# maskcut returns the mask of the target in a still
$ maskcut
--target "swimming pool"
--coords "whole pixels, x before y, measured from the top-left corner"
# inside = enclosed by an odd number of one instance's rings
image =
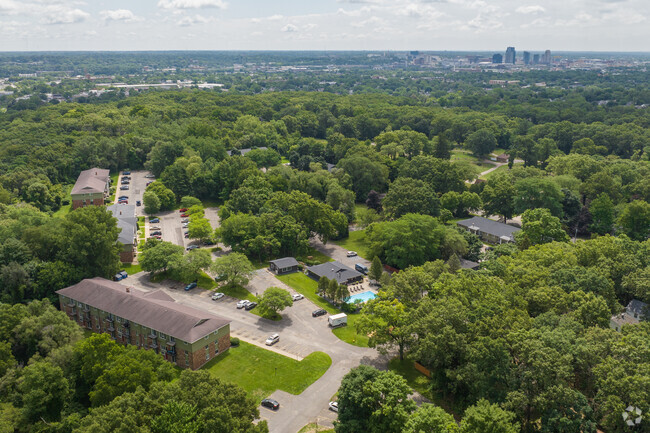
[[[352,295],[348,298],[346,300],[347,303],[354,304],[356,300],[359,300],[364,303],[368,301],[377,297],[377,295],[371,291],[364,291],[366,292],[357,293]]]

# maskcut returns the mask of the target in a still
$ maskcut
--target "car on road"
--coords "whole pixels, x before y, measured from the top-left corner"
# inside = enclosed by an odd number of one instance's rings
[[[179,208],[179,212],[183,213],[187,211],[189,209],[185,208],[181,208],[180,210]]]
[[[117,200],[122,199],[127,199],[130,197],[125,195],[124,195],[117,198],[119,199]]]
[[[338,402],[334,401],[330,401],[328,406],[331,411],[338,412]]]
[[[327,313],[327,311],[323,309],[320,309],[313,311],[312,314],[313,317],[317,317],[328,314]]]
[[[180,227],[184,228],[188,228],[189,224],[190,223],[182,223],[182,226]]]
[[[127,185],[122,185],[120,188],[120,190],[129,190],[129,186]]]
[[[186,251],[190,251],[200,248],[196,245],[191,245],[186,248]]]
[[[148,186],[152,183],[154,182],[152,181],[148,181],[147,183],[146,181],[146,186]]]
[[[215,245],[215,242],[213,240],[207,239],[209,240],[204,240],[203,239],[202,244],[206,246]]]
[[[161,230],[161,228],[159,227],[150,227],[150,230]]]
[[[130,182],[131,181],[127,178],[123,178],[121,181],[122,184],[129,184]]]
[[[278,402],[275,400],[267,398],[268,399],[264,399],[261,401],[261,405],[270,409],[274,410],[278,410],[280,406]]]
[[[189,284],[184,288],[185,291],[189,291],[197,287],[197,282],[193,282]]]
[[[139,200],[136,201],[136,206],[141,206],[141,201]]]
[[[159,231],[154,231],[149,234],[153,235],[162,235],[162,232],[158,230]]]
[[[183,219],[182,218],[181,223],[189,223],[189,219]]]
[[[151,174],[148,174],[143,177],[147,178],[155,178],[155,175]]]
[[[151,223],[160,223],[160,222],[159,218],[152,218],[148,221]]]
[[[162,236],[160,235],[150,235],[150,238],[153,238],[161,240],[162,238]]]
[[[245,307],[247,304],[251,302],[252,301],[244,300],[240,300],[236,305],[237,309],[241,309]]]
[[[354,251],[347,251],[346,256],[349,257],[353,257],[357,256],[357,253]]]
[[[256,302],[250,302],[244,306],[244,309],[248,311],[248,310],[252,310],[254,308],[258,305]]]
[[[118,200],[118,204],[128,204],[128,200],[124,199],[120,199],[122,200]]]
[[[276,334],[273,334],[266,339],[265,344],[268,346],[270,346],[278,342],[279,342],[279,334],[275,333]]]
[[[301,294],[295,294],[292,296],[293,300],[293,301],[297,301],[302,299],[305,297]]]
[[[124,170],[122,174],[125,175],[129,175],[132,173],[128,170],[125,171]]]
[[[181,214],[181,217],[184,218],[188,218],[189,216],[189,214],[186,214],[185,213]]]
[[[184,234],[184,238],[189,239],[189,232],[185,232]]]
[[[213,300],[218,300],[224,297],[225,296],[224,293],[216,292],[218,293],[214,293],[211,298]]]

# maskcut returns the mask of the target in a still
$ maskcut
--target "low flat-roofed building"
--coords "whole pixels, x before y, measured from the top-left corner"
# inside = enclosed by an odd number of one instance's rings
[[[521,230],[520,228],[481,217],[476,216],[469,219],[458,221],[457,225],[477,235],[485,242],[496,244],[511,242],[515,242],[515,234]]]
[[[326,277],[330,280],[335,280],[340,284],[344,284],[348,285],[357,283],[363,281],[364,275],[357,271],[348,267],[337,261],[333,261],[313,266],[307,268],[308,275],[313,279],[318,280],[322,277]]]
[[[85,279],[77,284],[57,291],[61,310],[67,313],[70,318],[84,328],[99,333],[107,333],[119,344],[129,344],[161,354],[169,361],[183,368],[197,369],[230,347],[230,320],[184,305],[176,303],[173,298],[162,290],[147,292],[97,277],[90,279]]]
[[[91,206],[103,206],[106,197],[110,196],[110,173],[108,169],[92,168],[91,169],[82,171],[79,175],[77,180],[71,192],[72,205],[72,209],[76,209],[80,207]]]
[[[298,271],[299,265],[298,261],[292,257],[287,257],[269,261],[269,270],[277,275],[280,275],[284,274]]]

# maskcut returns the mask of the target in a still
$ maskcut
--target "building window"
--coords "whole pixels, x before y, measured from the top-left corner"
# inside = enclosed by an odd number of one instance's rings
[[[209,345],[207,345],[205,346],[206,356],[206,360],[209,360],[210,356],[209,349]]]
[[[169,336],[169,341],[173,343],[174,341],[175,343],[175,338],[171,336]]]
[[[158,336],[159,336],[161,340],[165,340],[166,339],[166,335],[163,333],[159,331],[158,332]]]
[[[187,350],[184,351],[185,357],[185,365],[188,366],[189,366],[189,354]]]
[[[116,320],[119,324],[120,323],[122,322],[122,318],[120,316],[116,316]]]

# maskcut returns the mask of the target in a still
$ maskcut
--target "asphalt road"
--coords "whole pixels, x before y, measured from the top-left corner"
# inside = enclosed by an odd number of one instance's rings
[[[156,180],[152,178],[146,178],[145,176],[151,173],[147,171],[131,171],[130,175],[131,179],[129,186],[129,190],[120,190],[122,177],[123,175],[121,171],[116,185],[117,190],[116,192],[115,203],[117,203],[117,199],[121,196],[127,196],[129,204],[136,205],[137,200],[142,203],[142,199],[146,186],[146,182]],[[136,206],[136,216],[141,216],[145,215],[143,206]]]
[[[296,301],[293,306],[283,311],[283,319],[277,322],[261,318],[235,306],[237,300],[227,297],[215,302],[210,299],[211,292],[200,290],[184,291],[181,284],[166,282],[162,284],[149,283],[147,274],[143,272],[129,277],[120,283],[148,290],[162,288],[179,303],[206,310],[231,320],[231,335],[251,343],[296,359],[301,359],[315,351],[323,351],[332,358],[332,365],[326,373],[299,395],[292,395],[282,391],[276,391],[270,397],[276,399],[281,405],[280,409],[276,412],[260,407],[261,418],[268,421],[271,433],[289,433],[296,432],[310,422],[318,422],[324,425],[330,425],[337,415],[328,410],[328,403],[339,387],[341,379],[352,368],[360,364],[366,364],[385,369],[389,358],[378,354],[376,350],[352,346],[338,339],[327,325],[327,316],[313,318],[310,313],[318,307],[307,299]],[[266,270],[258,270],[248,290],[261,292],[270,285],[280,286],[283,284]],[[272,333],[279,333],[280,341],[272,347],[264,346],[265,339]]]

